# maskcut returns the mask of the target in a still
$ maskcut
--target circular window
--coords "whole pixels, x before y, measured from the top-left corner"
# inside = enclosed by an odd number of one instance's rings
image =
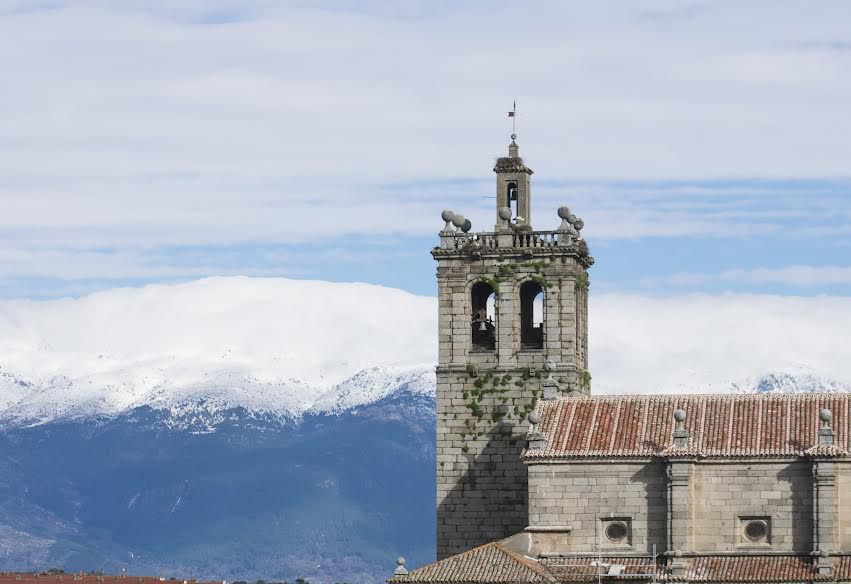
[[[605,530],[605,534],[607,539],[614,542],[620,541],[626,538],[627,534],[627,528],[625,524],[621,522],[613,522],[608,525]]]
[[[761,521],[750,521],[745,526],[745,534],[748,539],[752,541],[756,541],[763,540],[767,534],[767,526],[765,522]]]

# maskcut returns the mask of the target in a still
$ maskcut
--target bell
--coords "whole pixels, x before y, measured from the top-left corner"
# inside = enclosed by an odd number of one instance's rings
[[[483,320],[480,321],[479,331],[481,331],[482,332],[487,331],[487,327],[485,321]]]

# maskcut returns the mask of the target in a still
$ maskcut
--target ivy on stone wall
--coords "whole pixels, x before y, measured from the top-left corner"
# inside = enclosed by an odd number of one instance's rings
[[[465,370],[469,379],[474,379],[472,389],[463,391],[462,396],[471,416],[464,421],[464,429],[458,433],[464,441],[463,452],[467,453],[469,449],[468,438],[477,438],[485,435],[479,426],[487,414],[490,421],[495,423],[505,419],[523,421],[536,406],[542,390],[538,389],[531,390],[531,398],[522,404],[509,405],[507,394],[512,386],[523,389],[529,380],[543,378],[541,371],[533,371],[528,367],[518,370],[513,376],[510,372],[500,376],[488,370],[480,375],[477,364],[468,364]],[[483,409],[484,399],[489,396],[492,398],[493,407],[487,412]],[[511,428],[502,427],[499,431],[504,436],[512,436]],[[513,447],[520,438],[513,437],[508,440]]]

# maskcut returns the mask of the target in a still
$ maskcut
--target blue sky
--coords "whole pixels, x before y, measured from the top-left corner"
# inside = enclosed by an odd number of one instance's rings
[[[559,224],[554,209],[565,203],[581,216],[596,263],[591,277],[596,291],[657,295],[736,291],[789,295],[851,295],[851,28],[851,6],[842,2],[532,2],[519,12],[516,3],[352,2],[26,2],[0,0],[0,290],[0,297],[38,299],[80,295],[105,288],[236,274],[371,282],[434,295],[434,266],[428,251],[435,244],[443,207],[462,212],[481,230],[493,224],[493,158],[504,154],[510,129],[505,113],[517,98],[520,152],[536,172],[533,178],[534,227],[548,230]]]

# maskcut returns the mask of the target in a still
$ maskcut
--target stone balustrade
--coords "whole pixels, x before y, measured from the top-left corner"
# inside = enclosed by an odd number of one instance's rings
[[[483,250],[491,250],[508,247],[521,249],[530,248],[545,248],[571,245],[577,241],[575,237],[568,233],[561,231],[532,231],[501,233],[493,232],[466,233],[451,231],[441,233],[441,248],[446,249],[455,249],[460,250],[473,248]]]

